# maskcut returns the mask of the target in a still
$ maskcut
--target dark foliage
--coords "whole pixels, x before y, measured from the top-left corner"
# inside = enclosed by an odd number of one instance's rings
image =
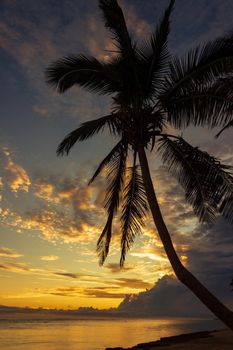
[[[131,246],[136,235],[140,233],[147,208],[147,201],[144,186],[137,161],[138,148],[142,146],[150,150],[159,149],[164,164],[178,180],[184,189],[186,198],[202,222],[212,223],[218,215],[222,214],[228,221],[233,222],[233,179],[229,167],[220,163],[220,161],[188,143],[181,137],[177,136],[178,132],[192,125],[222,128],[218,135],[233,125],[233,33],[228,34],[194,48],[182,57],[174,57],[169,50],[168,39],[170,28],[170,20],[175,1],[171,0],[160,21],[148,40],[140,45],[137,44],[128,30],[122,10],[116,0],[98,0],[106,28],[110,31],[116,50],[115,54],[105,62],[100,62],[96,58],[82,55],[65,57],[51,64],[46,71],[46,81],[61,93],[76,85],[95,93],[112,95],[112,110],[111,114],[98,119],[86,122],[66,136],[57,149],[57,155],[67,154],[76,142],[88,139],[106,128],[120,140],[100,164],[91,179],[90,184],[105,169],[107,176],[107,184],[105,206],[107,213],[107,221],[97,245],[101,265],[108,254],[112,233],[112,223],[120,204],[122,209],[121,265],[123,265],[126,253]],[[127,168],[126,161],[131,152],[134,159],[133,166]],[[175,135],[166,135],[167,126],[176,128]]]

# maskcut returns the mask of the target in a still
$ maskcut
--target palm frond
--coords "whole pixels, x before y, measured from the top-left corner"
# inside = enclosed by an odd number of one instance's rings
[[[117,155],[121,149],[123,145],[123,141],[121,139],[110,152],[102,161],[99,165],[89,182],[88,184],[90,185],[103,170],[103,169],[107,167],[112,158],[115,157],[116,153]]]
[[[218,138],[222,133],[222,132],[231,127],[233,127],[233,120],[230,120],[216,135],[215,137]]]
[[[99,0],[99,6],[102,11],[105,23],[105,27],[108,28],[113,35],[113,39],[116,41],[118,49],[119,49],[123,57],[130,57],[133,53],[133,47],[130,35],[129,35],[125,20],[124,15],[121,8],[116,0]]]
[[[141,174],[137,165],[135,165],[128,169],[128,176],[127,174],[128,182],[124,188],[123,199],[123,207],[121,219],[122,223],[121,253],[120,265],[123,266],[124,265],[125,257],[127,252],[130,248],[133,243],[136,236],[141,233],[141,228],[143,225],[147,209],[147,200],[143,180]]]
[[[118,152],[115,152],[114,156],[109,160],[107,167],[107,182],[108,182],[104,206],[107,210],[108,216],[107,222],[103,231],[97,243],[97,252],[99,256],[99,262],[101,266],[103,264],[107,256],[109,249],[109,245],[111,240],[112,230],[112,221],[115,214],[117,210],[119,205],[121,192],[123,187],[126,162],[127,154],[127,149],[128,147],[126,143],[122,142],[120,147],[118,148]]]
[[[99,62],[96,58],[92,57],[88,57],[84,55],[80,55],[74,56],[65,57],[54,62],[47,68],[45,74],[47,83],[58,90],[61,94],[73,86],[78,85],[82,87],[91,92],[102,94],[110,94],[115,92],[119,90],[120,83],[118,78],[110,68],[111,68],[107,63],[103,63]]]
[[[162,155],[162,159],[165,165],[167,165],[169,170],[178,180],[185,191],[185,195],[187,200],[193,207],[195,213],[199,218],[201,222],[205,222],[212,223],[220,211],[224,216],[229,207],[229,202],[227,207],[220,209],[222,203],[225,198],[229,198],[233,192],[233,178],[229,171],[231,168],[220,163],[216,158],[212,157],[206,152],[202,151],[196,147],[193,147],[182,138],[181,137],[174,140],[172,140],[168,137],[164,137],[160,139],[160,145],[159,149]]]
[[[233,34],[231,33],[208,42],[202,47],[199,46],[191,50],[181,58],[175,57],[173,59],[170,66],[170,73],[166,80],[166,85],[164,93],[161,98],[164,102],[173,97],[188,85],[192,85],[201,84],[209,82],[212,83],[217,78],[225,76],[233,71]]]
[[[224,197],[220,206],[220,212],[226,220],[227,219],[232,225],[233,223],[233,195],[232,193],[227,196]],[[232,185],[233,187],[233,182],[231,178]]]
[[[112,226],[113,216],[113,212],[111,212],[108,217],[107,221],[103,230],[98,240],[97,245],[97,253],[99,257],[99,264],[102,265],[103,265],[105,260],[107,257],[111,240],[112,234]]]
[[[181,91],[168,101],[166,105],[167,111],[167,121],[177,128],[185,128],[190,125],[201,126],[206,126],[212,128],[217,126],[221,126],[229,122],[233,117],[233,88],[225,88],[230,84],[223,79],[218,79],[214,84],[198,85],[193,86],[193,85],[188,86]]]
[[[76,142],[85,140],[102,131],[106,125],[108,126],[111,133],[115,133],[116,131],[116,126],[115,122],[117,117],[113,114],[112,114],[97,119],[85,122],[78,128],[73,131],[67,135],[64,139],[59,145],[57,149],[57,155],[64,155],[66,152],[67,156],[69,152]]]
[[[140,51],[140,54],[145,67],[141,67],[146,79],[144,87],[144,96],[147,97],[154,98],[156,94],[160,91],[159,87],[163,86],[164,78],[169,72],[169,60],[170,56],[167,45],[167,41],[170,30],[170,17],[172,10],[174,6],[175,0],[171,0],[169,5],[165,11],[164,15],[156,29],[152,34],[149,41],[146,41]]]

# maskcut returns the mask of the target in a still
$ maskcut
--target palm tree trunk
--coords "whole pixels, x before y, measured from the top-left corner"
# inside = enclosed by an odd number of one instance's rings
[[[233,312],[225,306],[210,292],[187,270],[181,262],[174,248],[170,235],[166,226],[163,219],[157,199],[155,193],[150,173],[147,159],[144,148],[143,146],[140,146],[138,150],[140,164],[141,166],[142,175],[149,204],[154,221],[156,227],[159,235],[164,247],[165,251],[175,273],[178,279],[192,291],[213,314],[218,318],[227,326],[233,331]]]

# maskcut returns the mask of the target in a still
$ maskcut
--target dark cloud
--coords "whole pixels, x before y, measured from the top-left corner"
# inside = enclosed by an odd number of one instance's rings
[[[118,278],[115,283],[122,287],[126,287],[138,289],[144,289],[149,288],[151,287],[151,283],[146,282],[142,280],[134,278]]]
[[[80,276],[78,274],[61,272],[56,272],[53,274],[60,276],[68,277],[69,278],[76,279]]]
[[[84,293],[85,293],[86,296],[100,298],[107,298],[120,299],[124,298],[126,294],[121,292],[111,292],[107,291],[107,287],[106,290],[98,289],[94,289],[94,288],[92,289],[85,289]]]
[[[118,273],[125,272],[133,270],[133,267],[129,266],[120,267],[120,264],[114,263],[110,263],[105,266],[105,268],[106,268],[112,272],[113,273]]]
[[[33,272],[33,269],[26,265],[27,264],[21,263],[8,263],[4,264],[0,264],[0,269],[9,271],[10,272]]]
[[[229,307],[233,308],[233,297],[230,285],[233,274],[233,257],[232,253],[233,249],[233,245],[232,226],[227,223],[220,217],[216,224],[211,227],[207,225],[197,225],[189,234],[183,235],[176,233],[175,238],[180,255],[184,253],[187,258],[186,265],[194,273],[207,288]],[[184,286],[178,281],[168,276],[165,276],[157,282],[153,288],[136,296],[127,296],[119,307],[119,310],[129,313],[141,314],[155,316],[207,316],[211,314],[208,311],[198,299]],[[178,248],[182,241],[185,246],[185,253]]]
[[[111,291],[110,292],[108,287],[96,287],[90,288],[70,287],[66,288],[60,287],[61,288],[47,289],[34,289],[40,293],[53,295],[69,297],[75,297],[80,296],[78,297],[99,298],[121,299],[125,297],[126,293],[122,293],[118,287],[111,287]]]
[[[147,316],[156,317],[163,316],[190,317],[209,316],[210,312],[204,307],[190,291],[173,278],[168,276],[165,276],[156,283],[154,287],[147,291],[140,293],[137,295],[128,295],[119,306],[117,310],[137,316]]]

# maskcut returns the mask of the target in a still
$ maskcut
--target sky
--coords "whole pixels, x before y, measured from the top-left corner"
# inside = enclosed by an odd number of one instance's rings
[[[98,164],[115,143],[106,133],[87,142],[76,145],[68,157],[56,157],[56,148],[65,135],[77,127],[82,122],[105,115],[110,105],[110,99],[93,95],[76,87],[61,96],[45,84],[44,71],[51,62],[66,55],[83,53],[92,55],[103,60],[107,58],[112,47],[109,35],[102,22],[97,0],[0,0],[0,94],[1,98],[0,111],[1,120],[0,139],[0,217],[0,276],[1,282],[0,305],[74,309],[80,307],[104,308],[129,306],[128,294],[140,294],[137,298],[144,306],[147,299],[148,310],[155,301],[154,296],[158,291],[160,303],[168,314],[173,312],[167,302],[172,297],[181,302],[183,297],[167,260],[150,216],[146,220],[146,226],[127,256],[124,269],[119,269],[120,245],[119,237],[120,229],[119,222],[114,221],[114,236],[109,256],[103,267],[99,267],[96,252],[96,243],[106,218],[102,205],[104,197],[104,177],[88,188],[88,180]],[[220,217],[214,227],[200,225],[190,206],[185,203],[183,193],[176,181],[168,175],[157,155],[148,154],[154,183],[164,217],[181,260],[206,285],[229,305],[233,307],[233,296],[230,286],[232,276],[233,228]],[[233,1],[229,0],[177,0],[172,17],[172,28],[169,44],[172,52],[181,55],[188,49],[232,30]],[[154,28],[169,1],[163,0],[121,0],[129,30],[140,43]],[[194,145],[200,147],[229,165],[233,165],[232,130],[226,131],[219,140],[214,139],[215,131],[191,128],[183,132],[184,137]],[[185,290],[187,305],[193,307],[191,295]]]

